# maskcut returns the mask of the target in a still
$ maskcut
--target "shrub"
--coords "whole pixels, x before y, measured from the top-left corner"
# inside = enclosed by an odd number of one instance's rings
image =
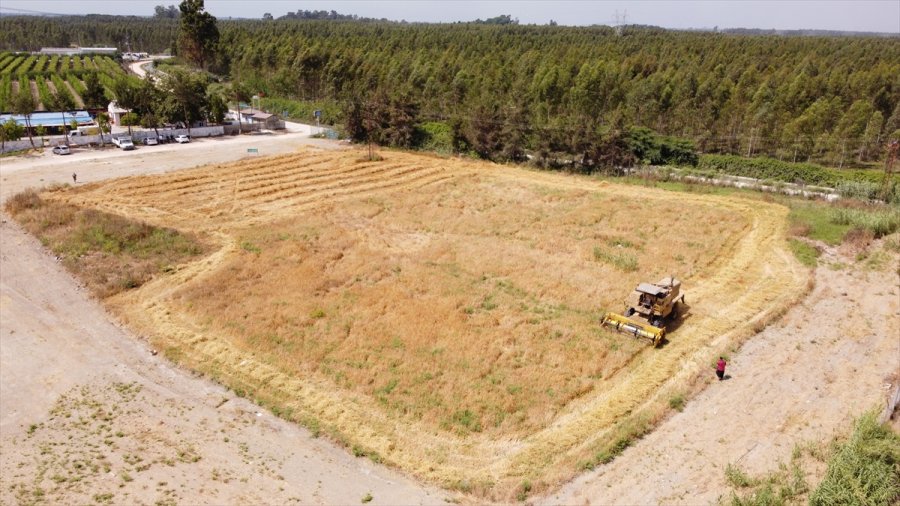
[[[628,144],[633,153],[639,160],[652,165],[696,166],[699,160],[694,144],[688,140],[660,135],[647,128],[637,127],[630,130],[628,134]]]
[[[883,176],[881,171],[871,170],[831,169],[813,164],[784,162],[769,158],[762,157],[756,158],[746,158],[734,155],[701,155],[698,168],[705,171],[710,171],[715,173],[749,177],[757,179],[785,182],[826,186],[836,188],[845,182],[855,182],[880,185]],[[860,191],[869,187],[865,185],[848,186],[848,191]]]
[[[886,207],[882,208],[863,208],[859,209],[847,208],[837,208],[832,211],[831,220],[835,224],[852,226],[857,228],[870,230],[876,238],[878,238],[889,235],[900,228],[900,208],[895,208]]]

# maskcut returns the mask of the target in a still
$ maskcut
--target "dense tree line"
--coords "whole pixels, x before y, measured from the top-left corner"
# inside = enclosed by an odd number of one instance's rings
[[[267,96],[340,104],[340,117],[330,119],[344,124],[356,106],[372,109],[412,104],[415,124],[441,123],[460,147],[491,158],[517,159],[527,150],[541,159],[553,159],[556,152],[594,163],[605,150],[633,142],[628,133],[641,126],[663,135],[690,139],[701,152],[766,155],[789,161],[817,161],[835,165],[880,159],[885,141],[900,129],[900,46],[896,37],[859,37],[845,38],[762,36],[670,31],[647,27],[629,27],[620,31],[605,27],[569,27],[471,23],[443,25],[329,20],[219,20],[220,41],[208,69]],[[133,44],[142,39],[153,52],[172,46],[178,22],[166,19],[80,17],[72,18],[0,18],[6,49],[29,49],[48,40],[92,37],[96,43],[116,44],[127,31]],[[387,115],[405,119],[406,113],[388,111]]]
[[[36,16],[0,16],[0,50],[19,51],[38,51],[43,47],[66,47],[72,45],[87,47],[96,46],[117,47],[125,51],[129,44],[133,50],[160,53],[174,46],[179,23],[175,18],[155,18],[132,16],[89,15],[81,16],[40,17]]]

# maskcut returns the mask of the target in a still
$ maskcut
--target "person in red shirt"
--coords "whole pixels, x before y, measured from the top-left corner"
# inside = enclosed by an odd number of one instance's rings
[[[716,374],[719,380],[720,381],[724,379],[724,375],[726,364],[726,362],[721,355],[716,365]]]

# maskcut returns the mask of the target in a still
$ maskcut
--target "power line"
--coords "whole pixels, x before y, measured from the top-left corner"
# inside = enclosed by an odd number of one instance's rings
[[[73,14],[55,13],[25,9],[14,8],[8,7],[0,6],[0,11],[10,11],[19,13],[30,14],[42,15],[53,16],[69,16]]]

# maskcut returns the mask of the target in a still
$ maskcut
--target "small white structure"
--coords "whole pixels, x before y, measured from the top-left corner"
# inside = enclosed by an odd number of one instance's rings
[[[111,123],[115,125],[121,125],[121,119],[123,115],[128,113],[130,110],[119,107],[116,101],[111,101],[108,106],[108,112]]]
[[[76,46],[63,48],[57,47],[42,47],[39,54],[54,55],[67,55],[98,54],[115,55],[119,49],[115,47],[89,47],[85,48]]]

